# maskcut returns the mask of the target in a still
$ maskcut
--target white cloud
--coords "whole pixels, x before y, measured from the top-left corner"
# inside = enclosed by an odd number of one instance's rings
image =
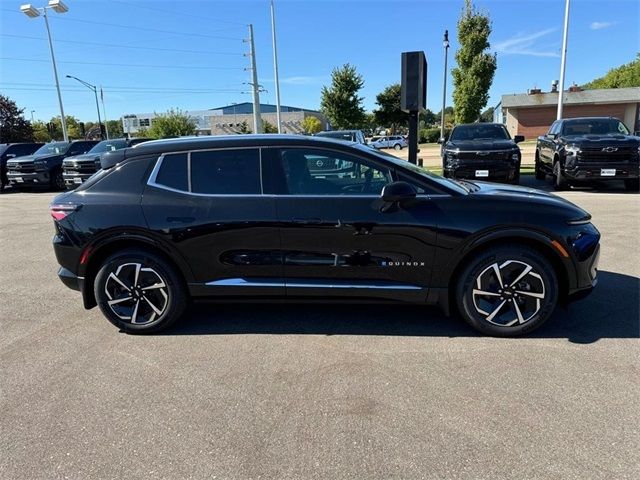
[[[608,28],[616,24],[614,23],[616,22],[601,22],[595,21],[590,24],[590,29],[593,30],[599,30]]]
[[[555,49],[548,46],[540,46],[535,44],[537,40],[557,30],[555,28],[551,28],[528,34],[519,33],[512,37],[503,41],[495,43],[493,47],[496,52],[501,54],[522,55],[545,57],[558,57],[559,53]]]

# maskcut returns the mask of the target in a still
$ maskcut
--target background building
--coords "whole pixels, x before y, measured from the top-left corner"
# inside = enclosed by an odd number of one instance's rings
[[[196,120],[196,135],[220,135],[240,133],[244,126],[244,121],[251,132],[253,125],[253,104],[249,102],[244,102],[207,110],[197,110],[184,112]],[[303,133],[302,122],[305,117],[312,116],[318,118],[325,130],[329,128],[329,124],[326,118],[318,111],[282,105],[281,110],[282,133]],[[142,129],[150,127],[157,115],[153,113],[138,113],[123,115],[122,121],[125,134],[135,135]],[[277,123],[276,116],[276,106],[269,104],[260,104],[262,121],[267,121],[275,127]]]
[[[588,116],[611,116],[616,117],[623,121],[632,132],[640,130],[640,87],[608,89],[583,90],[576,86],[572,86],[564,95],[563,118],[570,118]],[[501,112],[496,115],[497,119],[505,123],[511,135],[523,135],[528,139],[537,137],[546,133],[549,127],[556,118],[558,98],[558,91],[553,91],[545,93],[538,89],[532,89],[528,93],[503,95],[501,102],[495,109]]]

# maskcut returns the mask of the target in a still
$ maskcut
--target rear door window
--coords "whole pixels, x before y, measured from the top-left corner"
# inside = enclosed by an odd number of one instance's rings
[[[154,183],[174,189],[187,192],[189,191],[188,182],[188,172],[187,161],[188,157],[187,153],[180,153],[176,154],[168,154],[164,156],[159,170]]]
[[[249,195],[262,193],[260,170],[260,149],[254,148],[252,149],[238,149],[192,152],[190,159],[191,183],[191,192],[205,194],[220,194]]]

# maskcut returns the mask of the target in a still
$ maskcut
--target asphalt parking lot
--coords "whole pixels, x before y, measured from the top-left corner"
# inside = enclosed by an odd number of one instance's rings
[[[56,277],[56,262],[50,244],[53,228],[47,209],[52,193],[9,193],[0,195],[0,320],[1,430],[0,479],[91,478],[561,478],[565,479],[636,478],[640,475],[640,363],[639,359],[640,279],[640,196],[620,189],[571,191],[561,194],[591,212],[603,235],[599,286],[590,297],[557,312],[541,330],[523,339],[498,339],[479,336],[459,320],[446,318],[435,309],[409,306],[214,305],[195,307],[180,324],[160,336],[130,336],[119,332],[96,310],[84,311],[79,294],[65,288]],[[526,176],[523,183],[548,189],[548,185]]]

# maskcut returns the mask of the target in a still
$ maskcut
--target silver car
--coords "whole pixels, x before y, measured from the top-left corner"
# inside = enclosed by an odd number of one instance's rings
[[[393,148],[396,150],[400,150],[405,147],[407,147],[407,140],[402,136],[399,135],[395,136],[383,136],[376,140],[369,143],[369,145],[376,149],[389,148]]]

